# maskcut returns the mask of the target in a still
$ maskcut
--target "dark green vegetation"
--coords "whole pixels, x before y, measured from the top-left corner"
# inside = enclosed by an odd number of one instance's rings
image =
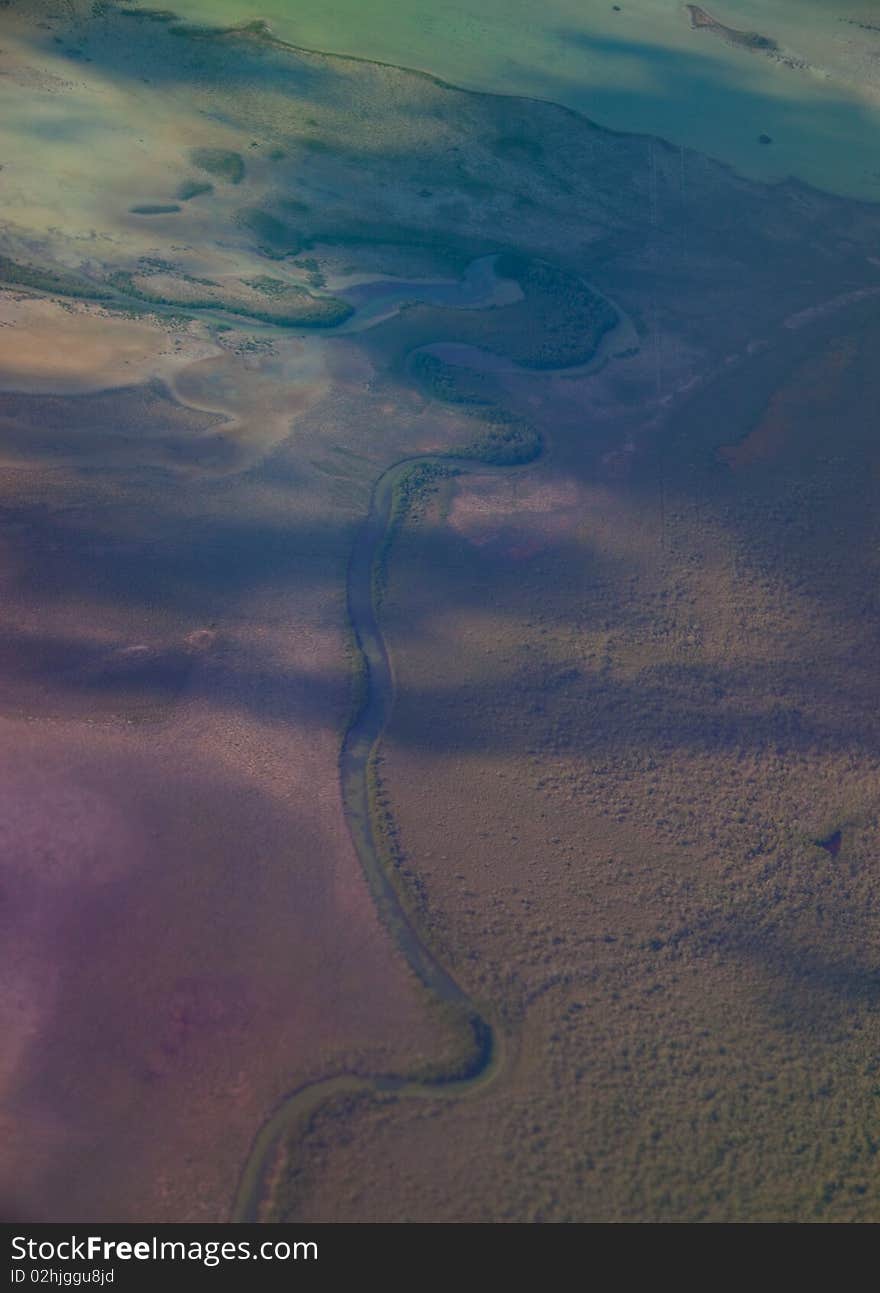
[[[485,425],[475,438],[452,452],[457,456],[499,466],[524,464],[534,460],[541,454],[542,442],[539,432],[528,423],[506,415],[499,413],[485,418]]]
[[[128,208],[132,214],[148,216],[178,213],[181,209],[180,205],[176,204],[140,204]]]
[[[389,533],[393,533],[406,519],[420,514],[431,496],[436,493],[438,482],[449,478],[455,474],[455,468],[442,462],[416,462],[402,473],[395,482],[393,501],[390,516]]]
[[[485,378],[475,371],[462,365],[453,365],[426,351],[418,350],[411,356],[408,367],[409,374],[414,377],[420,388],[431,397],[444,402],[463,406],[476,413],[491,404],[491,397],[488,392],[489,388]]]
[[[521,305],[507,307],[496,329],[504,343],[502,352],[521,365],[538,369],[567,367],[586,363],[593,356],[602,337],[616,325],[617,314],[613,307],[582,280],[547,263],[507,252],[496,261],[496,272],[519,283],[525,298]],[[516,313],[529,318],[528,330]]]
[[[189,311],[218,311],[284,328],[332,328],[345,321],[352,314],[352,307],[338,298],[313,296],[305,288],[285,284],[283,293],[272,293],[272,308],[262,308],[254,304],[251,296],[237,296],[230,290],[208,280],[182,276],[163,280],[165,291],[150,289],[150,274],[141,277],[140,283],[135,283],[135,277],[130,271],[116,271],[109,278],[114,290],[134,301],[161,307],[182,307]]]
[[[302,268],[307,270],[309,274],[309,283],[311,287],[320,288],[325,286],[326,280],[318,261],[312,257],[300,257],[299,264]]]
[[[281,280],[268,276],[263,275],[246,281],[246,285],[268,297],[276,299],[283,297],[290,291],[290,285]]]
[[[217,310],[281,327],[333,328],[352,315],[352,306],[338,298],[313,296],[306,288],[269,279],[260,279],[244,284],[273,299],[273,309],[262,309],[245,299],[238,298],[209,280],[176,274],[174,267],[163,262],[141,265],[148,273],[142,281],[149,282],[149,271],[170,271],[173,275],[163,293],[135,283],[135,274],[131,271],[118,270],[111,272],[103,283],[51,266],[34,266],[0,255],[0,283],[51,295],[102,302],[108,308],[133,312],[141,306],[179,307],[194,311]],[[147,215],[178,211],[180,207],[142,206],[131,210]],[[201,295],[192,291],[194,287],[203,289]],[[175,282],[180,284],[176,291],[171,288]]]
[[[400,317],[382,326],[382,346],[399,349],[403,357],[420,345],[446,341],[469,344],[505,358],[524,368],[542,371],[586,365],[594,356],[603,337],[617,325],[618,315],[613,306],[576,274],[532,257],[505,252],[496,262],[497,276],[514,280],[522,289],[524,299],[501,307],[454,311],[435,306],[413,305],[402,311]],[[429,373],[430,359],[418,357],[415,361],[421,379],[433,384],[440,398],[450,398],[441,392],[441,386],[452,389],[452,378],[435,367]],[[468,402],[466,378],[456,379],[457,400]]]
[[[214,191],[213,186],[210,182],[203,182],[195,180],[188,180],[181,183],[176,192],[176,197],[181,201],[188,201],[199,196],[212,193]]]
[[[168,23],[174,20],[176,16],[174,11],[155,8],[127,7],[120,7],[119,12],[124,16],[153,22]]]
[[[237,186],[245,177],[245,165],[242,156],[237,152],[213,148],[198,147],[190,150],[190,159],[193,165],[217,178]]]
[[[542,448],[542,436],[528,421],[506,411],[494,403],[487,383],[481,375],[466,367],[453,365],[421,350],[412,356],[409,371],[423,391],[431,397],[454,406],[461,412],[479,420],[481,424],[473,437],[451,451],[454,457],[472,459],[500,466],[526,463],[538,457]]]
[[[248,208],[240,211],[237,216],[238,223],[254,235],[261,253],[269,257],[281,259],[286,256],[295,255],[304,247],[301,236],[286,223],[265,211],[255,208]]]
[[[20,262],[5,256],[0,256],[0,284],[16,287],[20,287],[67,297],[105,301],[112,295],[98,284],[92,283],[84,278],[51,265],[37,266]]]
[[[457,468],[441,461],[416,462],[397,474],[394,484],[387,526],[377,549],[372,574],[372,594],[376,609],[380,608],[387,583],[388,564],[394,541],[405,521],[423,514],[430,498],[437,493],[440,483],[455,475]],[[393,820],[387,810],[375,815],[374,823],[386,844],[386,862],[393,854],[387,853],[394,836]],[[374,757],[369,768],[371,797],[375,798],[378,786],[377,763]]]
[[[693,4],[688,4],[687,8],[690,14],[692,27],[703,28],[720,36],[731,44],[753,51],[771,53],[777,52],[779,47],[776,41],[757,32],[739,30],[726,25],[715,19],[704,9]]]
[[[450,461],[444,462],[442,457],[413,462],[396,476],[386,532],[377,550],[373,580],[374,599],[379,607],[386,587],[388,564],[395,539],[404,524],[422,517],[430,501],[437,494],[442,482],[452,479],[461,471],[459,460],[476,462],[499,467],[523,465],[538,458],[543,448],[540,432],[524,421],[495,408],[479,410],[481,426],[463,444],[454,446],[444,455]]]

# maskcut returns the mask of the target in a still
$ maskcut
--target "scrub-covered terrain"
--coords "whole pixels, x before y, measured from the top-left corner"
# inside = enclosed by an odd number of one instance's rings
[[[4,1213],[36,1219],[224,1219],[248,1179],[256,1215],[321,1219],[875,1218],[876,988],[871,870],[876,849],[876,375],[878,209],[792,181],[765,185],[697,152],[642,134],[611,133],[566,106],[452,87],[421,72],[294,48],[259,23],[224,29],[133,6],[14,0],[0,11],[0,743],[2,822]],[[372,591],[393,682],[391,722],[369,765],[369,803],[378,856],[415,943],[377,897],[339,781],[342,738],[365,699],[362,620],[347,583],[376,483],[394,462],[424,457],[433,467],[400,477]],[[430,1092],[467,1071],[473,1038],[417,966],[416,944],[453,978],[498,1042],[485,1082]],[[298,1092],[342,1079],[269,1145],[259,1134]]]

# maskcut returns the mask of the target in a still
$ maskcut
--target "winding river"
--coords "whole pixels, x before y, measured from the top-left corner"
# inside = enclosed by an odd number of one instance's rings
[[[273,1171],[284,1145],[306,1129],[310,1116],[334,1097],[355,1092],[426,1098],[457,1098],[491,1082],[503,1064],[502,1039],[498,1029],[427,946],[404,906],[384,857],[370,808],[373,757],[391,716],[394,697],[393,669],[379,621],[374,576],[391,526],[396,488],[404,474],[416,465],[432,465],[466,473],[524,472],[533,464],[493,466],[474,459],[434,453],[403,458],[383,471],[373,486],[368,512],[352,549],[347,572],[347,608],[364,680],[362,701],[342,741],[339,762],[341,796],[349,832],[378,911],[408,964],[432,997],[453,1010],[470,1034],[470,1050],[445,1074],[423,1077],[342,1072],[303,1085],[286,1096],[257,1133],[241,1175],[231,1209],[232,1221],[258,1221],[272,1186]],[[510,304],[523,297],[518,283],[496,275],[497,254],[472,260],[460,280],[431,281],[371,280],[345,284],[337,294],[350,302],[354,311],[345,323],[323,330],[324,337],[364,331],[417,301],[456,309],[482,309]],[[638,346],[638,336],[629,318],[615,305],[619,323],[606,334],[590,363],[566,370],[528,369],[473,345],[441,343],[424,348],[447,362],[499,374],[521,373],[531,377],[586,376],[625,348]],[[208,324],[246,323],[249,331],[277,335],[314,336],[315,328],[285,328],[276,323],[243,318],[218,307],[191,311]],[[102,284],[102,304],[145,307],[143,302]],[[179,313],[181,306],[149,303],[148,312],[161,316]],[[31,295],[49,295],[37,289]]]
[[[522,471],[529,466],[493,467],[470,459],[428,454],[402,459],[384,471],[374,484],[367,516],[352,549],[347,575],[347,603],[350,623],[360,655],[365,683],[362,702],[343,739],[340,754],[340,783],[344,810],[351,837],[378,910],[413,972],[435,998],[459,1011],[473,1035],[470,1055],[455,1073],[421,1080],[391,1074],[365,1075],[342,1073],[301,1086],[286,1097],[257,1134],[238,1185],[230,1219],[241,1222],[257,1221],[278,1154],[284,1142],[306,1128],[309,1118],[326,1102],[339,1095],[362,1092],[428,1098],[455,1098],[491,1082],[502,1064],[502,1041],[497,1029],[426,945],[403,905],[383,857],[370,808],[370,775],[373,756],[390,719],[394,697],[394,675],[377,610],[374,575],[392,520],[395,490],[403,475],[415,465],[434,465],[454,469],[458,474]]]
[[[315,1111],[337,1096],[357,1093],[386,1094],[419,1098],[458,1098],[493,1081],[504,1061],[500,1031],[432,952],[406,910],[383,854],[371,807],[371,775],[374,756],[391,717],[395,691],[393,667],[379,621],[375,577],[392,522],[396,488],[406,472],[418,464],[454,469],[457,474],[519,473],[529,470],[533,463],[500,466],[434,453],[403,458],[383,471],[374,484],[367,515],[353,545],[347,572],[347,610],[364,681],[361,703],[342,741],[339,764],[341,798],[349,831],[378,912],[410,967],[433,998],[454,1010],[472,1035],[470,1051],[449,1074],[427,1078],[343,1072],[305,1084],[286,1096],[256,1135],[237,1188],[231,1214],[232,1221],[256,1222],[271,1191],[273,1171],[284,1145],[304,1132]],[[356,314],[339,331],[359,331],[382,320],[415,298],[469,309],[516,298],[509,282],[495,276],[496,255],[472,262],[460,283],[411,284],[389,281],[365,284],[352,294]],[[489,371],[514,372],[549,377],[563,370],[528,370],[472,345],[427,346],[449,362]],[[629,318],[615,305],[619,319],[589,364],[567,370],[570,376],[584,376],[602,365],[620,348],[639,344],[637,333]]]

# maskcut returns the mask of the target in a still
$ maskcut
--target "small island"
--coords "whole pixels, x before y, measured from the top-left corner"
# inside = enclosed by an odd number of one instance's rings
[[[774,53],[780,51],[776,41],[757,32],[742,31],[725,25],[714,18],[704,9],[698,5],[688,4],[687,8],[690,15],[692,28],[708,29],[730,43],[750,50]]]

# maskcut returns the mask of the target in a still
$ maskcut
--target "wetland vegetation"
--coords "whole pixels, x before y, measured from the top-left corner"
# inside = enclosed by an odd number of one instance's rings
[[[242,156],[234,151],[215,148],[199,147],[191,150],[189,156],[193,165],[216,178],[238,186],[245,177],[245,165]]]

